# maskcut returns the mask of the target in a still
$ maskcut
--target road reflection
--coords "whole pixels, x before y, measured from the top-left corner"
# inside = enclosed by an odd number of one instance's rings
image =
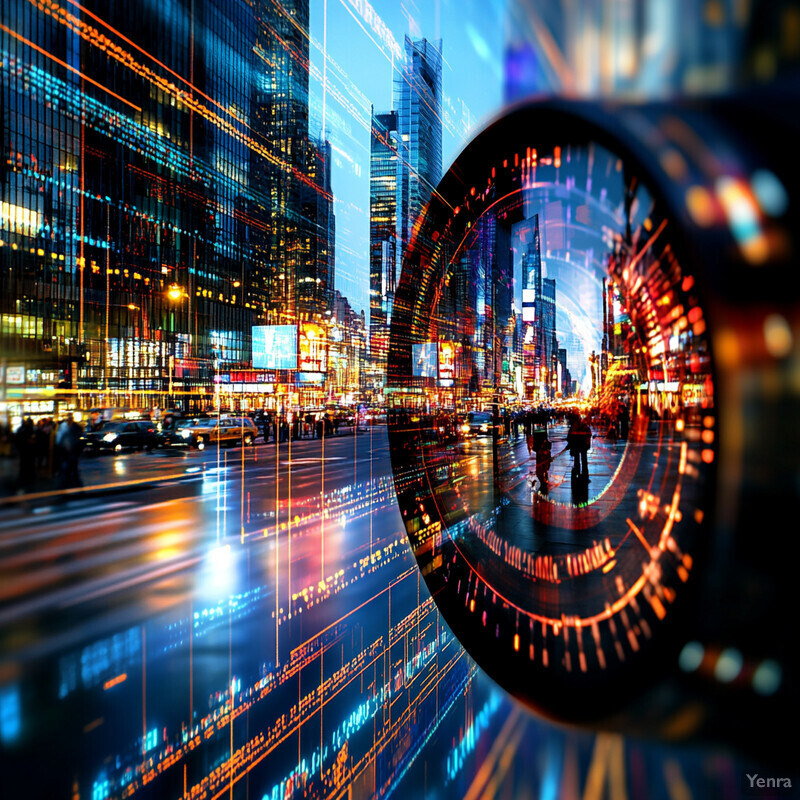
[[[609,764],[611,785],[626,787],[632,767],[614,773],[620,751],[637,745],[557,729],[523,711],[478,670],[442,621],[414,562],[394,498],[385,428],[365,436],[326,443],[324,480],[320,473],[321,454],[308,449],[296,459],[267,446],[245,454],[203,454],[178,481],[171,477],[142,491],[81,498],[22,518],[7,510],[0,522],[0,739],[4,774],[13,797],[322,797],[436,793],[457,796],[524,791],[552,796]],[[471,468],[482,474],[491,452],[475,446]]]

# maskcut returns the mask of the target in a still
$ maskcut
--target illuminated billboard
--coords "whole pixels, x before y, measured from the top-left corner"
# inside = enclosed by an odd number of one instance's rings
[[[299,369],[308,373],[327,373],[327,363],[328,347],[326,330],[318,324],[310,322],[305,322],[300,324],[299,349]]]
[[[453,342],[440,342],[438,346],[438,372],[440,380],[450,382],[455,379],[456,367],[456,357],[457,345]]]
[[[252,349],[253,353],[252,364],[253,368],[271,370],[276,369],[297,370],[297,325],[292,325],[253,326],[252,341]]]
[[[535,290],[531,289],[522,289],[522,316],[523,322],[534,322],[536,317],[535,312]]]
[[[435,341],[412,345],[412,356],[413,360],[412,375],[416,377],[436,378],[438,374],[438,347]]]

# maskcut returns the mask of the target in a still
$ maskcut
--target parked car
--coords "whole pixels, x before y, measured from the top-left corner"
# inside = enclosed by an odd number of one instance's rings
[[[248,417],[227,417],[222,418],[212,417],[203,418],[199,417],[184,418],[178,421],[175,427],[166,437],[165,446],[187,446],[202,450],[207,446],[215,443],[233,445],[239,444],[250,445],[254,444],[259,432],[253,420]]]
[[[120,452],[124,450],[153,450],[161,445],[161,437],[154,423],[150,421],[131,421],[117,420],[102,423],[98,429],[84,433],[84,444],[86,452],[94,452],[109,451]]]

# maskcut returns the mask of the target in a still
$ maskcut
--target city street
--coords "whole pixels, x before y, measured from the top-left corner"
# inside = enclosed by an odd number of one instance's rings
[[[123,455],[88,460],[82,474],[115,489],[6,505],[0,512],[0,629],[5,702],[18,704],[16,764],[28,773],[32,796],[62,796],[75,779],[88,797],[106,785],[110,794],[133,790],[144,797],[186,793],[211,798],[233,783],[238,797],[249,786],[258,786],[259,796],[299,783],[310,791],[329,792],[342,783],[342,755],[365,792],[435,781],[463,794],[488,780],[480,764],[498,759],[501,748],[523,755],[546,734],[550,755],[535,774],[523,769],[524,757],[497,766],[496,779],[509,786],[552,780],[555,766],[584,771],[610,757],[591,733],[564,733],[518,709],[474,666],[442,621],[413,560],[393,492],[386,427],[376,426],[363,435],[306,441],[234,449]],[[467,497],[480,510],[492,468],[491,439],[465,442],[460,458],[477,477]],[[589,461],[599,492],[623,445],[595,440]],[[505,452],[525,474],[529,468],[522,438]],[[555,497],[572,460],[564,456],[552,470]],[[34,770],[42,747],[53,754],[48,772]],[[463,715],[473,721],[467,736]]]
[[[392,493],[385,427],[357,436],[322,442],[304,441],[236,450],[121,456],[98,460],[85,470],[106,485],[116,477],[150,480],[100,497],[84,496],[45,506],[41,501],[0,511],[2,669],[24,702],[22,759],[35,760],[42,745],[59,754],[50,773],[33,777],[38,793],[66,791],[75,763],[85,764],[84,781],[103,773],[111,785],[148,784],[160,797],[166,787],[187,779],[186,767],[174,766],[161,778],[166,761],[195,762],[188,750],[180,760],[174,754],[194,738],[219,751],[207,728],[233,703],[278,728],[269,753],[293,733],[296,749],[327,782],[336,755],[326,742],[322,759],[311,743],[334,735],[365,697],[401,699],[408,710],[436,700],[429,694],[433,685],[462,686],[473,672],[459,646],[442,628],[413,563]],[[414,720],[380,713],[384,725],[371,731],[365,752],[388,759]],[[278,756],[247,777],[262,780],[265,765],[279,783],[299,762]],[[314,696],[286,717],[301,688]],[[110,771],[102,766],[110,755],[118,767]],[[159,771],[155,782],[145,777],[152,768]]]

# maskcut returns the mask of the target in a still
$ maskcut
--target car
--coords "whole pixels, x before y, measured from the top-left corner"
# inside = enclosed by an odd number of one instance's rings
[[[145,420],[131,421],[117,420],[102,423],[97,430],[85,432],[84,437],[84,444],[86,452],[96,452],[107,451],[120,452],[124,450],[153,450],[161,445],[161,437],[153,422]]]
[[[367,424],[371,425],[386,424],[388,417],[388,412],[386,408],[373,407],[366,410],[366,416]]]
[[[173,420],[171,425],[166,426],[162,426],[162,443],[165,448],[178,447],[204,449],[205,443],[200,441],[197,437],[195,429],[199,424],[204,422],[209,418],[191,417],[186,417]]]
[[[472,411],[467,414],[460,428],[461,435],[467,438],[492,435],[492,412],[484,412]]]
[[[174,428],[167,437],[165,444],[169,446],[187,446],[201,450],[213,443],[233,445],[239,444],[253,445],[259,432],[253,420],[248,417],[238,417],[226,416],[221,418],[215,417],[192,417],[179,420]]]

